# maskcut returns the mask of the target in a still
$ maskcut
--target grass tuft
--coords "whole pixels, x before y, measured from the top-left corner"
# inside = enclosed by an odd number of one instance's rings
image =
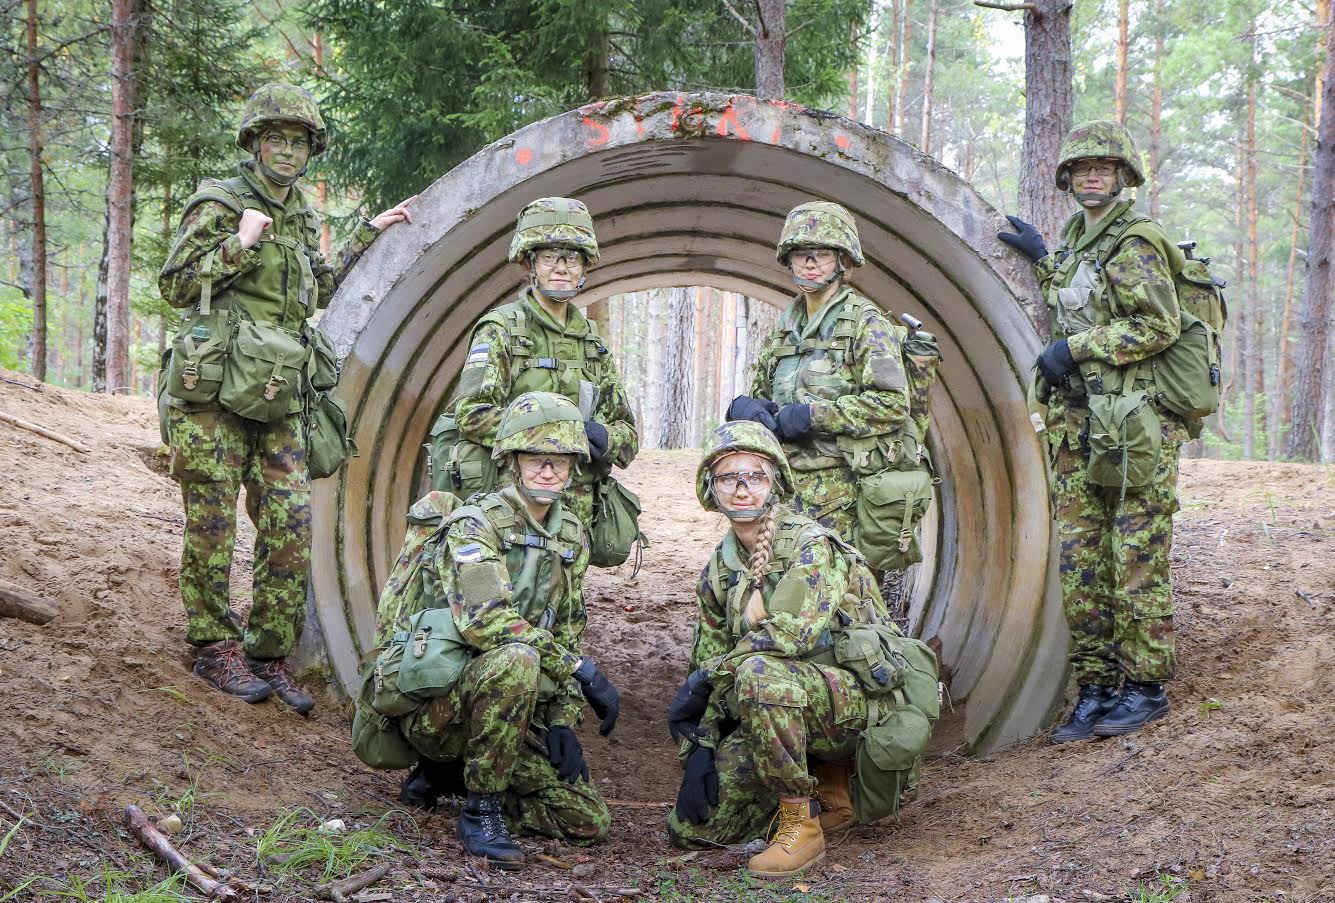
[[[146,889],[134,891],[128,889],[129,883],[136,879],[133,875],[104,866],[100,873],[91,877],[72,876],[65,880],[42,876],[33,877],[0,899],[0,903],[13,899],[40,901],[72,901],[76,903],[182,903],[190,898],[184,896],[184,882],[182,876],[174,875]],[[16,896],[21,892],[25,894],[21,897]]]
[[[385,858],[392,850],[405,850],[408,846],[383,827],[384,816],[367,828],[335,834],[322,834],[317,830],[321,820],[307,808],[292,808],[283,813],[279,820],[259,835],[256,842],[257,857],[265,868],[276,874],[292,874],[317,868],[321,870],[320,880],[329,881],[346,877],[369,863]]]
[[[1187,880],[1166,875],[1160,875],[1157,884],[1153,882],[1148,884],[1138,885],[1129,892],[1127,898],[1130,903],[1169,903],[1188,890]]]

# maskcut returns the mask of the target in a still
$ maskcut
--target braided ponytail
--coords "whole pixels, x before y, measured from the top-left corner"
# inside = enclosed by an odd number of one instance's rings
[[[746,607],[744,615],[745,621],[753,627],[765,618],[767,614],[761,589],[771,557],[776,517],[776,506],[770,506],[764,520],[757,534],[753,550],[749,559],[747,576],[753,590]]]

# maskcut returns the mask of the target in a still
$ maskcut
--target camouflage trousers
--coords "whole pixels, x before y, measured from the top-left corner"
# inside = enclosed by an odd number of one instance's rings
[[[1122,676],[1138,682],[1158,683],[1172,678],[1175,664],[1172,588],[1169,559],[1172,541],[1172,518],[1179,506],[1176,491],[1180,443],[1165,441],[1157,470],[1150,485],[1119,500],[1120,490],[1089,483],[1085,456],[1062,442],[1053,455],[1051,494],[1060,545],[1060,578],[1064,609],[1071,635],[1073,670],[1078,683],[1116,686]]]
[[[789,505],[795,512],[803,515],[834,531],[840,538],[850,543],[854,541],[854,529],[856,522],[856,504],[857,480],[850,467],[831,467],[814,470],[794,470],[794,496]]]
[[[423,756],[441,762],[462,761],[464,786],[473,793],[503,793],[508,824],[519,831],[583,844],[604,839],[610,830],[610,814],[595,785],[583,779],[572,785],[561,780],[549,760],[534,721],[541,670],[539,651],[525,644],[505,644],[471,659],[450,693],[432,700],[401,721],[400,728],[405,738]]]
[[[810,760],[843,761],[854,756],[860,734],[866,728],[867,710],[866,701],[854,675],[840,668],[759,654],[745,658],[736,669],[736,683],[727,696],[727,705],[737,721],[735,729],[720,741],[715,758],[720,782],[719,805],[703,826],[680,820],[674,811],[669,814],[668,833],[675,845],[686,847],[694,842],[734,844],[765,836],[782,797],[811,797],[818,785],[809,768]]]
[[[187,412],[172,407],[168,412],[168,434],[172,451],[171,471],[181,488],[186,516],[179,584],[188,619],[187,640],[194,645],[223,640],[243,640],[246,654],[262,660],[287,656],[294,650],[304,623],[311,544],[311,495],[301,414],[292,414],[272,423],[258,423],[222,410]],[[253,562],[252,608],[243,634],[229,616],[229,585],[236,531],[236,503],[241,486],[245,486],[247,511],[256,528]]]

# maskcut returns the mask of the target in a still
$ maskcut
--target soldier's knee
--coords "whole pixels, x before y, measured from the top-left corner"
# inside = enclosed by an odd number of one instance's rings
[[[515,685],[536,687],[540,673],[541,655],[537,649],[529,645],[521,643],[508,643],[497,647],[489,651],[482,656],[488,674],[503,677],[506,681]]]
[[[783,662],[769,655],[757,654],[742,659],[735,671],[735,694],[738,705],[744,710],[773,705],[786,706],[799,706],[805,704],[805,695],[789,673]]]

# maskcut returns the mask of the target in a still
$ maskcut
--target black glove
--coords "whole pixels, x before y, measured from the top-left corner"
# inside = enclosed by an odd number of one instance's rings
[[[599,732],[602,736],[608,736],[614,728],[619,715],[619,693],[591,658],[584,658],[574,674],[584,696],[596,714],[601,720]]]
[[[997,232],[998,239],[1012,246],[1035,262],[1040,260],[1048,255],[1048,250],[1041,234],[1036,227],[1012,215],[1007,215],[1006,218],[1017,231],[1013,233],[1009,232]]]
[[[807,404],[789,404],[779,410],[776,418],[777,424],[776,434],[781,441],[791,443],[801,442],[809,437],[812,433],[812,423],[811,406]]]
[[[679,819],[698,825],[707,822],[712,807],[719,804],[719,778],[715,763],[715,754],[713,750],[705,747],[696,747],[687,757],[684,773],[676,801],[675,810]]]
[[[590,778],[590,773],[577,737],[572,728],[562,725],[549,727],[546,736],[547,751],[550,763],[556,768],[559,777],[567,783],[574,784],[582,777],[587,782]]]
[[[608,452],[609,438],[608,432],[605,426],[593,420],[586,420],[583,425],[590,448],[590,452],[593,462],[597,463],[604,460]]]
[[[696,670],[689,675],[678,690],[669,706],[667,717],[671,738],[678,742],[687,738],[695,739],[700,721],[707,707],[713,689],[704,670]]]
[[[1068,373],[1076,369],[1076,364],[1070,352],[1067,339],[1064,338],[1053,342],[1047,346],[1037,359],[1037,365],[1045,381],[1052,387],[1057,387]]]
[[[764,426],[772,432],[776,431],[777,426],[773,415],[779,410],[779,406],[774,402],[766,399],[758,399],[743,395],[735,398],[730,405],[725,415],[726,420],[731,421],[740,420],[757,422]]]

